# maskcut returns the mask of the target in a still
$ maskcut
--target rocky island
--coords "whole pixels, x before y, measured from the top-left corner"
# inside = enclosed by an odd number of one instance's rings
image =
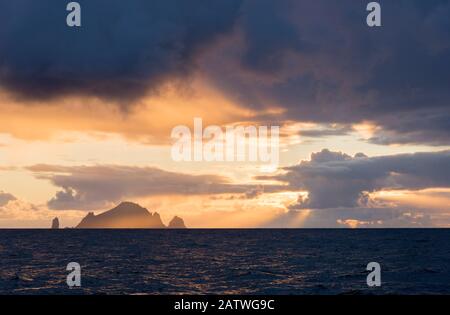
[[[153,213],[150,212],[146,209],[135,203],[129,202],[121,202],[119,205],[112,209],[97,215],[90,211],[87,216],[83,218],[76,228],[83,229],[110,228],[136,229],[140,228],[144,229],[151,228],[166,228],[159,215],[157,212]],[[186,228],[183,220],[176,215],[170,222],[168,227],[173,228]]]

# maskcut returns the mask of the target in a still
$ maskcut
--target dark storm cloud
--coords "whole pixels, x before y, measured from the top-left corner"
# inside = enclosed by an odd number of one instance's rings
[[[439,187],[450,187],[450,151],[427,153],[403,154],[398,155],[374,157],[367,157],[361,153],[353,157],[340,152],[334,152],[327,150],[322,150],[321,152],[313,153],[310,161],[303,161],[298,165],[285,168],[286,174],[270,177],[287,183],[291,189],[306,190],[310,193],[306,200],[299,200],[298,204],[291,206],[291,209],[311,208],[318,209],[346,207],[344,208],[353,208],[363,206],[371,206],[371,201],[366,193],[386,189],[405,189],[412,190]]]
[[[235,71],[220,71],[216,58],[212,57],[206,68],[219,85],[240,101],[257,109],[272,106],[280,106],[286,109],[284,118],[304,121],[350,123],[372,120],[388,131],[375,137],[370,141],[383,144],[398,143],[426,143],[434,145],[448,145],[450,141],[450,25],[450,1],[444,0],[424,1],[416,0],[380,1],[382,9],[382,28],[369,28],[365,22],[367,1],[330,1],[326,0],[310,1],[250,1],[244,2],[239,27],[245,42],[241,47],[232,42],[228,48],[221,48],[220,60],[229,70],[231,65],[235,65]]]
[[[382,126],[370,141],[380,144],[403,143],[424,143],[434,145],[450,145],[450,0],[412,0],[380,1],[382,9],[382,28],[369,28],[366,24],[366,6],[369,1],[289,0],[207,0],[102,1],[98,0],[82,1],[83,16],[81,29],[68,29],[65,24],[65,2],[54,0],[18,0],[0,2],[0,85],[17,95],[30,98],[75,94],[85,94],[121,100],[135,100],[167,80],[184,79],[195,67],[209,81],[243,106],[258,109],[276,106],[286,109],[285,114],[271,119],[350,124],[370,120]]]
[[[37,178],[49,180],[53,185],[63,188],[47,203],[50,209],[64,210],[71,209],[89,210],[102,208],[129,198],[162,195],[196,195],[237,193],[245,195],[250,194],[247,198],[252,198],[253,192],[261,188],[254,185],[240,185],[231,183],[228,178],[215,175],[192,175],[172,172],[150,167],[112,166],[108,165],[98,166],[78,166],[36,165],[27,169],[34,172]],[[266,191],[274,191],[282,188],[278,186],[265,186]]]
[[[219,36],[230,31],[233,27],[241,0],[198,0],[192,1],[170,0],[134,1],[112,0],[80,0],[82,11],[82,28],[69,28],[66,24],[66,9],[67,1],[53,0],[14,0],[16,1],[0,1],[0,85],[24,98],[46,98],[69,94],[85,94],[121,100],[134,99],[155,88],[164,80],[185,76],[192,69],[196,55],[205,47],[209,45]]]
[[[325,125],[324,128],[316,129],[301,130],[300,135],[304,137],[317,138],[321,138],[333,136],[341,136],[350,134],[353,130],[352,126],[346,125],[333,126],[331,125]]]
[[[448,144],[448,134],[444,131],[450,131],[450,118],[448,115],[449,108],[425,109],[396,115],[391,115],[383,119],[383,129],[378,131],[369,141],[376,144],[390,144],[395,143],[402,144],[413,143],[417,144],[424,143],[436,145]]]
[[[291,51],[302,51],[307,49],[294,25],[285,16],[292,6],[292,0],[284,1],[262,0],[255,1],[249,0],[243,6],[243,18],[240,25],[244,33],[246,50],[242,57],[242,65],[257,72],[275,74],[282,66],[285,55]]]

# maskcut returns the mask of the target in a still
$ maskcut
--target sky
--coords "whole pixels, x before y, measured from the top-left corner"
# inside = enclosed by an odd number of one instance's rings
[[[380,1],[382,27],[367,27],[367,1],[299,0],[185,0],[122,1],[80,0],[82,27],[67,27],[65,1],[45,0],[0,1],[0,228],[46,228],[57,215],[63,227],[73,227],[89,212],[101,213],[124,201],[133,201],[160,215],[166,224],[174,215],[181,216],[189,227],[371,228],[388,227],[450,227],[450,0],[410,0]],[[194,130],[194,118],[201,118],[204,126],[232,127],[239,126],[280,126],[279,164],[269,165],[263,161],[175,161],[172,156],[173,140],[172,129],[181,125]]]

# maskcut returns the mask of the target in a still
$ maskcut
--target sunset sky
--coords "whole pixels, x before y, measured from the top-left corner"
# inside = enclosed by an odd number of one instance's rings
[[[66,0],[15,0],[0,3],[0,227],[50,227],[52,217],[58,216],[62,226],[74,227],[89,211],[102,212],[125,200],[136,202],[153,212],[157,210],[166,224],[174,214],[182,217],[190,227],[450,227],[450,0],[412,0],[382,1],[382,27],[367,27],[367,1],[239,0],[151,0],[120,1],[82,0],[82,27],[69,28],[66,24]],[[171,130],[178,125],[192,126],[195,117],[202,118],[205,125],[232,126],[280,126],[280,164],[278,168],[265,167],[264,162],[174,162],[171,156]]]

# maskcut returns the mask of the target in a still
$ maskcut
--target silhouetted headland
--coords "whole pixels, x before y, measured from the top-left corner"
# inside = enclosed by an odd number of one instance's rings
[[[159,215],[157,212],[153,213],[150,212],[146,209],[135,203],[129,202],[122,202],[117,207],[97,215],[91,212],[85,217],[81,221],[76,227],[77,228],[87,229],[92,228],[123,228],[127,229],[140,228],[166,228]],[[182,219],[178,217],[174,217],[170,222],[169,227],[174,228],[186,228]]]

